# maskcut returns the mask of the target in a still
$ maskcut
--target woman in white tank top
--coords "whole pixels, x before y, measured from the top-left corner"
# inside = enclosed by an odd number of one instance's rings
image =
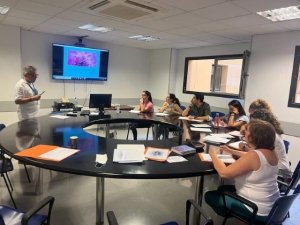
[[[228,166],[227,166],[218,158],[215,150],[210,150],[209,153],[212,159],[214,166],[221,178],[231,179],[235,179],[235,189],[237,194],[255,203],[258,207],[257,217],[266,217],[269,213],[274,203],[279,196],[279,192],[277,184],[278,160],[275,150],[274,152],[275,131],[274,127],[269,123],[265,121],[253,119],[246,127],[245,140],[250,147],[255,150],[247,152],[236,151],[235,153],[241,157],[235,162]],[[222,209],[224,212],[224,207],[222,197],[220,191],[210,191],[205,194],[205,200],[217,213],[222,215]],[[235,200],[231,199],[232,200],[226,200],[226,205],[229,207],[238,207],[245,211],[246,213],[251,211],[246,206]],[[221,148],[221,150],[227,150],[227,148]]]

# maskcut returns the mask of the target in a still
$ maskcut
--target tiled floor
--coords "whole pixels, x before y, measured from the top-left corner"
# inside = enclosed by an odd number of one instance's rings
[[[195,178],[189,178],[187,179],[151,180],[141,180],[105,179],[105,211],[114,210],[121,225],[153,225],[162,223],[171,220],[176,220],[181,224],[185,224],[185,201],[190,198],[194,198],[195,188]],[[83,176],[60,173],[29,166],[29,170],[32,182],[28,184],[23,165],[14,162],[15,170],[10,173],[14,188],[13,195],[19,208],[22,209],[27,209],[46,196],[51,195],[56,198],[54,206],[51,225],[95,225],[97,216],[96,195],[96,178]],[[291,217],[285,221],[284,225],[295,225],[299,224],[300,218],[300,198],[298,198],[290,211]],[[204,191],[215,189],[219,183],[218,175],[206,176],[204,187]],[[0,183],[0,200],[1,204],[12,205],[3,180],[1,178]],[[204,207],[213,218],[216,224],[221,224],[222,218],[215,215],[211,209],[204,204]],[[236,220],[229,220],[227,224],[237,224]],[[118,137],[126,134],[125,130],[123,134],[118,133]],[[108,224],[106,218],[104,224]]]

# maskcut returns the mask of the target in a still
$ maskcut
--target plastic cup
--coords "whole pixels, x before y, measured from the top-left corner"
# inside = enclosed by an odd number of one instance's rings
[[[76,149],[77,149],[78,136],[71,136],[70,139],[71,148]]]

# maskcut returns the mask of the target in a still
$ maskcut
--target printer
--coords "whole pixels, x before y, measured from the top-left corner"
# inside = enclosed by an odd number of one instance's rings
[[[73,111],[74,107],[74,103],[70,102],[62,102],[54,101],[53,110],[54,112],[63,111]]]

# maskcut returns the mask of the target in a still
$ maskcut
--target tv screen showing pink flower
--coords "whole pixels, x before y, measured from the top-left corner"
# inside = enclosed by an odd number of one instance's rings
[[[96,65],[96,53],[80,51],[75,51],[73,50],[68,52],[68,65],[77,66],[91,67],[95,67]]]

